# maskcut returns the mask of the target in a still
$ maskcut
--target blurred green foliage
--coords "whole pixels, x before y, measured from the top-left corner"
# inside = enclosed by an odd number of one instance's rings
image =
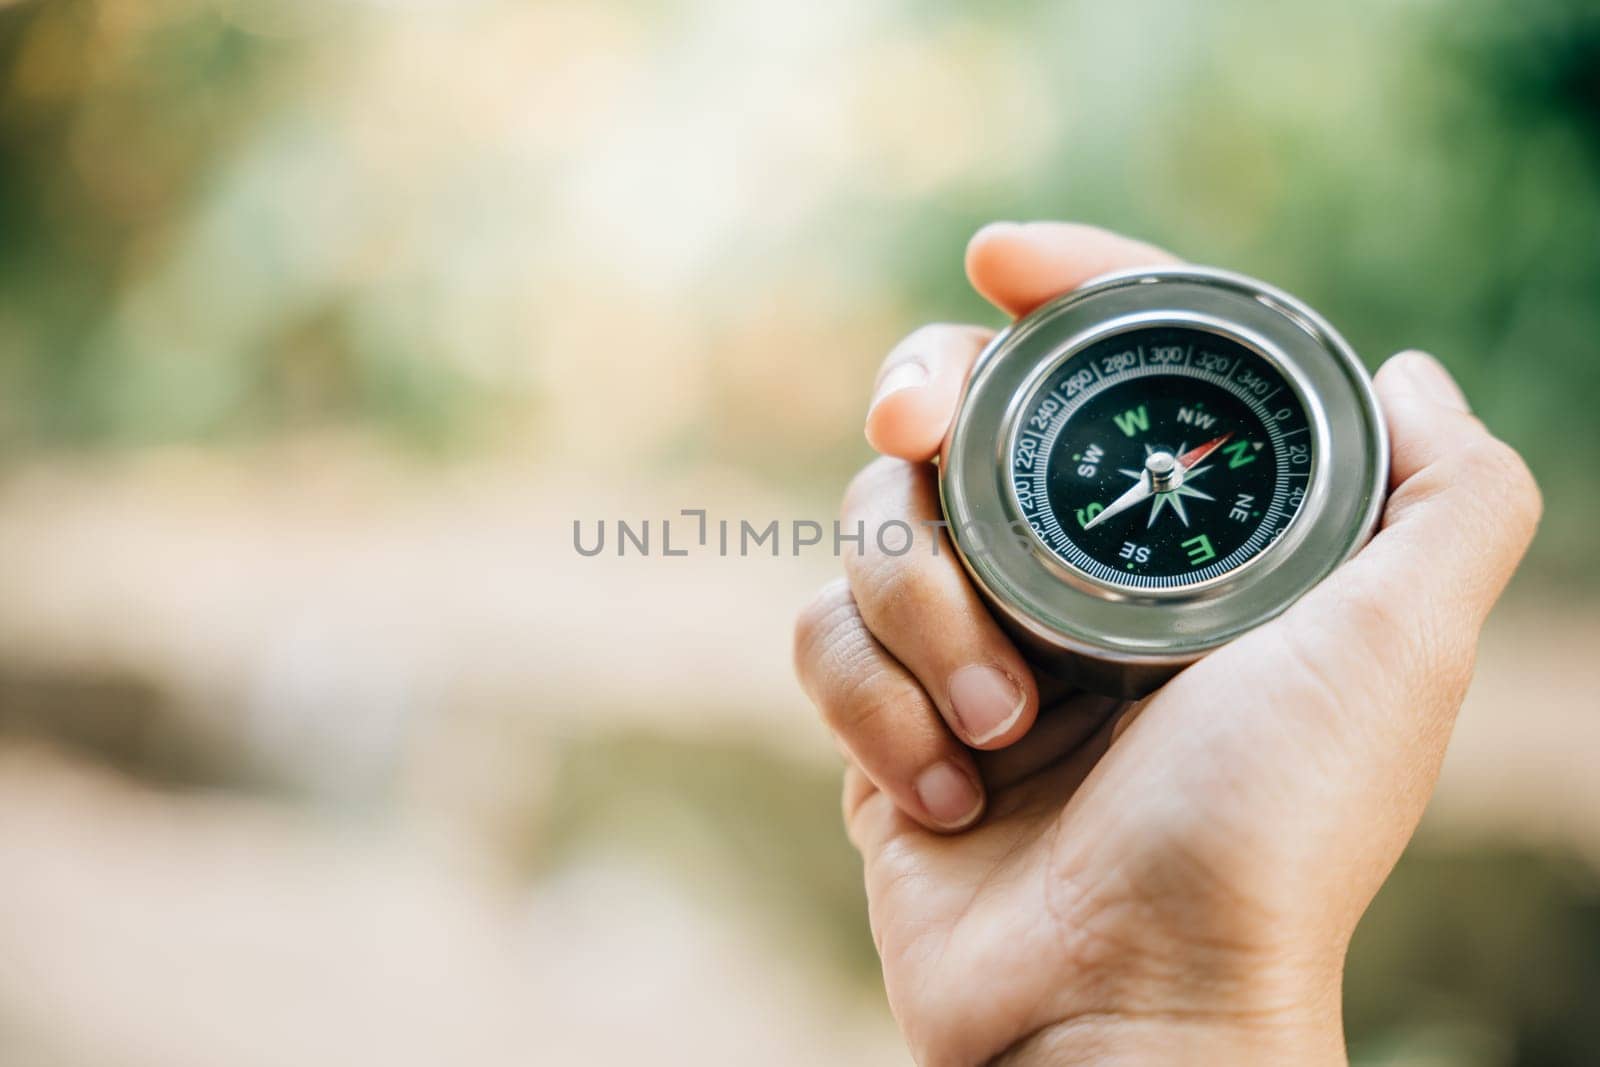
[[[366,422],[399,430],[408,442],[431,445],[463,436],[482,412],[467,399],[474,387],[417,340],[424,335],[397,314],[376,322],[362,298],[335,276],[296,277],[292,243],[313,237],[324,220],[285,201],[308,183],[295,181],[321,130],[295,137],[294,117],[276,118],[292,88],[308,77],[320,42],[336,48],[351,27],[331,21],[325,39],[291,18],[284,27],[237,17],[250,6],[179,0],[142,6],[87,0],[0,4],[0,445],[12,455],[30,448],[250,439],[308,425]]]
[[[1373,364],[1397,347],[1428,347],[1457,371],[1485,421],[1525,452],[1546,490],[1549,514],[1530,567],[1563,583],[1590,578],[1600,462],[1600,357],[1600,7],[1591,0],[1546,0],[1300,5],[1140,3],[1118,8],[1016,0],[1001,4],[904,3],[894,35],[936,44],[958,29],[1042,73],[1051,105],[1032,118],[1031,155],[928,197],[832,189],[790,248],[728,249],[728,256],[840,255],[915,317],[991,317],[958,276],[960,249],[973,228],[991,218],[1064,217],[1100,222],[1166,244],[1190,258],[1255,273],[1303,296],[1337,323]],[[378,299],[349,277],[299,278],[280,223],[236,203],[217,207],[246,152],[278,159],[253,195],[293,197],[342,165],[336,149],[305,147],[339,135],[339,126],[297,128],[281,118],[284,99],[385,16],[373,12],[267,17],[274,5],[173,0],[148,5],[52,0],[0,5],[0,443],[11,456],[33,448],[260,436],[311,423],[361,423],[433,444],[466,437],[500,398],[441,349],[471,345],[431,324],[428,277],[405,280]],[[225,230],[168,285],[167,299],[143,306],[138,284],[190,231]],[[618,4],[655,27],[652,47],[667,48],[700,13],[694,7]],[[148,322],[186,303],[230,328]],[[749,462],[751,451],[739,435],[715,439],[707,460]],[[817,447],[848,464],[851,426]],[[789,476],[815,479],[816,463]]]
[[[1470,852],[1424,845],[1410,850],[1367,914],[1353,942],[1346,982],[1346,1020],[1357,1062],[1445,1063],[1457,1067],[1581,1067],[1600,1058],[1600,885],[1592,866],[1568,857],[1554,857],[1525,849],[1486,846]]]
[[[1547,578],[1591,580],[1595,528],[1600,525],[1600,422],[1592,413],[1600,392],[1600,7],[1591,0],[1531,0],[1513,4],[1473,0],[1449,4],[1213,5],[1177,27],[1152,28],[1151,48],[1094,101],[1112,100],[1106,118],[1065,106],[1058,126],[1039,130],[1050,146],[1046,164],[1020,180],[976,188],[929,227],[925,218],[907,219],[889,242],[905,251],[897,268],[940,315],[982,316],[986,312],[950,268],[974,227],[991,218],[1081,218],[1132,232],[1194,259],[1253,273],[1304,297],[1333,321],[1374,367],[1390,352],[1413,346],[1435,352],[1457,373],[1482,418],[1526,455],[1546,494],[1547,518],[1529,566]],[[1014,4],[1001,7],[1020,39],[1056,57],[1065,101],[1084,95],[1072,72],[1078,42],[1064,27],[1066,6]],[[1161,83],[1151,99],[1118,105],[1153,77]]]
[[[881,996],[877,958],[864,912],[859,861],[831,815],[839,806],[839,775],[807,761],[786,760],[760,739],[703,740],[644,730],[615,730],[570,742],[551,790],[554,801],[530,840],[529,861],[540,869],[556,869],[586,848],[621,846],[709,894],[717,907],[744,907],[754,900],[789,938],[793,949],[847,980],[849,997]]]
[[[1404,857],[1360,927],[1351,949],[1346,982],[1346,1023],[1356,1064],[1456,1067],[1589,1067],[1600,1050],[1600,882],[1591,866],[1573,858],[1487,842],[1443,844],[1425,838]],[[839,777],[806,761],[785,760],[761,742],[709,741],[646,730],[618,730],[574,740],[567,745],[551,792],[556,800],[537,833],[536,865],[557,868],[583,850],[617,845],[699,888],[714,906],[744,908],[755,902],[799,954],[830,967],[846,997],[877,996],[877,962],[862,911],[859,862],[832,822],[817,815],[837,808]]]

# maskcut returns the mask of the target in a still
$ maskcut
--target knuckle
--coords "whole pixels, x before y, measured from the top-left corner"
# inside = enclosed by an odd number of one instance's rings
[[[940,608],[948,598],[944,568],[934,566],[932,561],[917,557],[880,557],[870,562],[861,577],[862,607],[867,617],[878,620],[924,617]]]
[[[1338,589],[1337,610],[1342,626],[1340,633],[1344,646],[1330,667],[1327,643],[1328,635],[1321,621],[1298,612],[1295,616],[1296,626],[1287,628],[1289,660],[1296,665],[1295,676],[1312,683],[1312,689],[1331,705],[1338,706],[1349,698],[1351,688],[1367,685],[1376,680],[1372,677],[1350,677],[1337,670],[1337,664],[1349,655],[1384,669],[1380,672],[1387,675],[1390,664],[1410,660],[1409,650],[1402,648],[1404,628],[1392,625],[1389,606],[1360,589],[1346,585]]]
[[[836,699],[828,701],[824,711],[824,718],[832,728],[845,737],[859,744],[862,738],[893,736],[893,724],[906,703],[901,694],[894,693],[892,688],[884,685],[886,672],[879,668],[870,666],[851,678]]]
[[[1386,676],[1407,687],[1423,682],[1443,688],[1464,690],[1473,670],[1473,642],[1460,640],[1451,621],[1460,614],[1449,603],[1426,603],[1426,586],[1401,596],[1388,582],[1360,579],[1346,583],[1341,607],[1363,661],[1374,664]]]
[[[1519,452],[1506,442],[1485,433],[1464,450],[1461,459],[1464,474],[1471,484],[1482,487],[1478,497],[1492,507],[1496,521],[1510,520],[1519,535],[1530,536],[1543,510],[1542,495],[1532,472]]]
[[[896,714],[905,704],[909,688],[868,631],[844,582],[835,582],[824,588],[802,612],[796,628],[796,672],[830,728],[845,738],[887,733]]]
[[[906,461],[887,457],[879,457],[865,466],[852,478],[845,491],[841,510],[844,518],[849,519],[862,516],[870,509],[873,499],[905,478],[911,466]]]
[[[1401,600],[1386,592],[1380,583],[1369,580],[1354,580],[1346,583],[1341,599],[1343,612],[1360,635],[1376,642],[1387,642],[1392,635],[1406,633],[1409,629],[1409,615],[1401,610]]]
[[[841,578],[832,581],[820,589],[801,610],[796,620],[794,635],[794,658],[797,675],[805,682],[821,658],[820,653],[836,641],[841,628],[856,616],[855,604],[847,582]]]
[[[1520,476],[1519,471],[1522,466],[1520,456],[1508,445],[1484,431],[1475,436],[1462,452],[1462,463],[1465,473],[1476,480],[1498,484],[1511,481]]]
[[[1446,456],[1427,465],[1397,488],[1390,498],[1390,508],[1404,508],[1436,501],[1449,503],[1468,522],[1501,535],[1507,541],[1529,539],[1543,511],[1542,495],[1531,471],[1518,450],[1487,432],[1474,418],[1471,429],[1458,436],[1458,443]]]
[[[1536,479],[1524,458],[1516,449],[1502,441],[1496,440],[1496,454],[1495,463],[1508,497],[1519,513],[1536,522],[1543,510],[1543,498]]]

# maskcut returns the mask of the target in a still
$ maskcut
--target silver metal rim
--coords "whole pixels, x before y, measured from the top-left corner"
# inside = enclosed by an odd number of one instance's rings
[[[1040,308],[998,335],[980,357],[963,396],[941,470],[941,492],[956,551],[981,592],[1004,619],[1046,648],[1132,668],[1179,667],[1282,612],[1364,544],[1378,523],[1388,478],[1388,439],[1369,377],[1353,350],[1325,320],[1293,297],[1254,279],[1210,268],[1180,267],[1127,271],[1106,275]],[[1103,582],[1063,561],[1022,523],[1009,476],[1009,450],[1020,410],[1046,376],[1093,343],[1112,334],[1159,324],[1189,325],[1244,344],[1272,363],[1299,394],[1317,442],[1302,509],[1279,538],[1251,560],[1206,582],[1158,590],[1135,590]],[[980,543],[973,530],[1027,529],[1026,535]]]

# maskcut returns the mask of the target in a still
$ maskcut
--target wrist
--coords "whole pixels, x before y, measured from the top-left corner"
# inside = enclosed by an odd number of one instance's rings
[[[1271,1065],[1291,1063],[1305,1067],[1343,1067],[1348,1063],[1340,1024],[1337,1019],[1249,1021],[1223,1018],[1107,1016],[1080,1016],[1040,1029],[996,1058],[994,1062],[1012,1067],[1087,1065],[1101,1067],[1197,1064]]]
[[[1309,1067],[1347,1064],[1341,1009],[1343,960],[1337,964],[1318,966],[1305,961],[1263,964],[1247,973],[1222,974],[1208,967],[1123,986],[1096,1007],[1071,1012],[1011,1044],[994,1062],[1009,1065],[1152,1065],[1225,1063],[1243,1065],[1292,1063]]]

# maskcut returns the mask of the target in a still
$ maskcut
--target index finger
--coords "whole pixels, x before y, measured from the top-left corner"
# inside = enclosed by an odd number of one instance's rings
[[[1056,222],[1015,223],[1001,222],[986,225],[970,240],[966,253],[967,274],[976,290],[1009,314],[1021,315],[1099,275],[1116,270],[1175,263],[1175,257],[1155,247],[1090,225]],[[990,340],[990,332],[977,327],[939,325],[921,328],[902,342],[885,359],[866,418],[868,441],[883,455],[919,462],[934,456],[947,433],[965,383],[980,350]]]
[[[996,222],[983,227],[970,241],[966,253],[966,270],[972,286],[989,301],[1013,316],[1020,316],[1102,274],[1120,270],[1177,264],[1181,260],[1161,248],[1090,225],[1066,222]]]

